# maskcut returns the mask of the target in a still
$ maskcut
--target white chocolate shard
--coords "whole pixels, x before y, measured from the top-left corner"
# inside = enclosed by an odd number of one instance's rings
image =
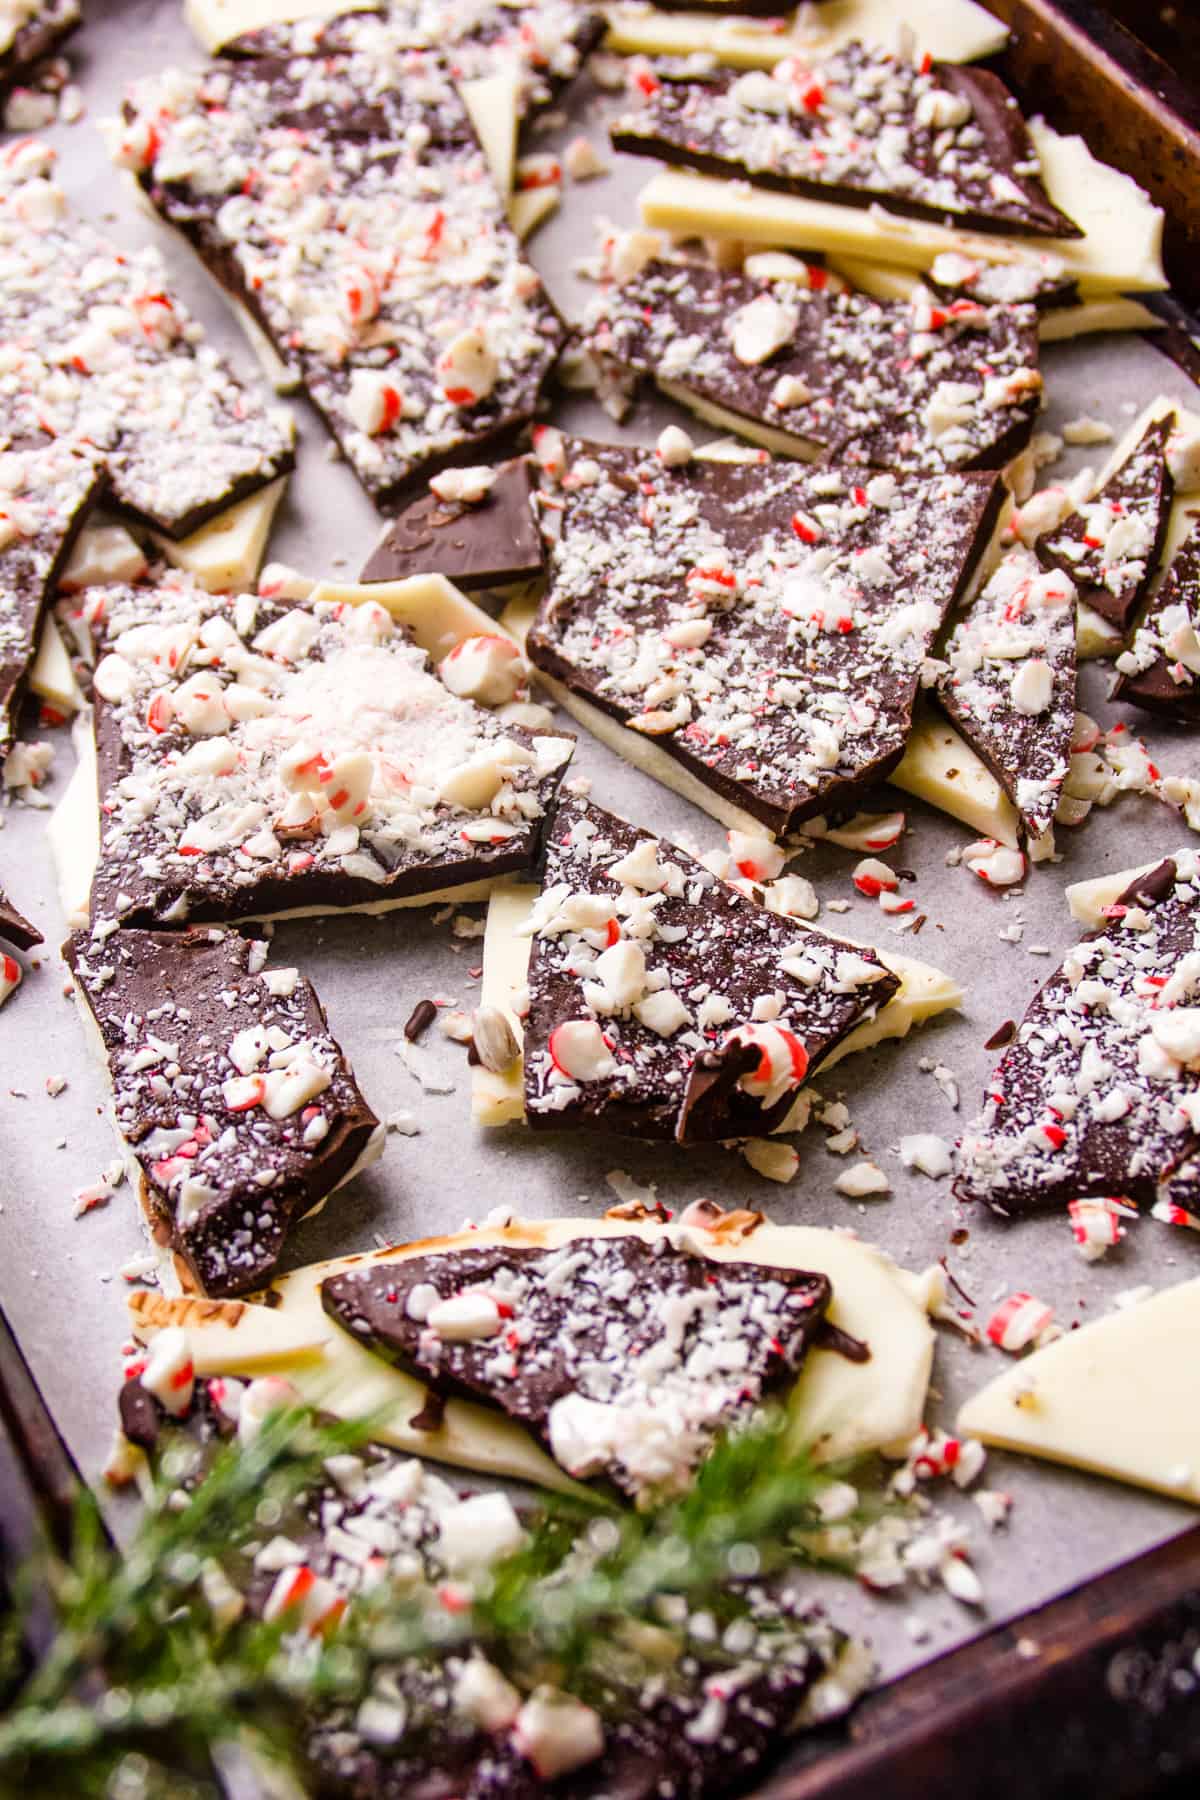
[[[65,716],[78,713],[87,702],[76,678],[61,632],[52,616],[47,616],[43,624],[37,652],[28,680],[30,690]]]
[[[557,209],[561,201],[561,189],[557,184],[521,190],[513,193],[508,203],[509,221],[518,238],[524,243]]]
[[[889,777],[891,784],[939,809],[998,842],[1015,848],[1019,842],[1019,819],[1015,808],[990,770],[950,723],[932,716],[916,720],[902,760]]]
[[[154,541],[167,561],[193,575],[208,592],[240,592],[252,590],[265,554],[274,516],[288,483],[285,475],[215,517],[187,537],[176,541],[154,533]]]
[[[306,1401],[344,1418],[384,1415],[377,1438],[406,1452],[566,1491],[572,1484],[523,1430],[497,1412],[456,1398],[448,1401],[442,1425],[435,1432],[417,1431],[408,1421],[423,1408],[425,1386],[366,1350],[326,1317],[319,1302],[321,1282],[352,1267],[457,1249],[498,1244],[550,1248],[584,1236],[638,1235],[650,1241],[665,1230],[657,1221],[555,1219],[482,1229],[316,1264],[280,1278],[269,1290],[273,1305],[172,1298],[146,1292],[130,1297],[133,1333],[144,1342],[171,1325],[185,1325],[192,1340],[197,1377],[267,1373],[287,1375]],[[910,1276],[874,1247],[837,1231],[763,1224],[739,1242],[704,1233],[704,1252],[721,1261],[753,1260],[764,1265],[824,1272],[833,1285],[830,1321],[871,1345],[871,1359],[860,1365],[824,1348],[811,1350],[789,1402],[794,1439],[828,1461],[861,1454],[911,1438],[921,1423],[933,1356],[933,1331]]]
[[[460,83],[459,90],[479,139],[496,187],[502,197],[508,197],[513,190],[521,83],[520,65],[514,59],[490,75]]]
[[[996,1447],[1028,1453],[1200,1504],[1200,1279],[1193,1278],[1065,1334],[1001,1374],[963,1406],[957,1420],[958,1431]]]
[[[323,602],[359,605],[373,602],[384,607],[395,620],[409,628],[416,643],[438,663],[464,639],[475,636],[496,636],[498,629],[507,629],[455,587],[445,576],[435,573],[415,576],[399,581],[362,584],[320,580],[313,588],[310,597],[313,603]]]
[[[1098,930],[1106,923],[1103,909],[1113,904],[1131,883],[1160,865],[1160,858],[1155,861],[1130,867],[1068,885],[1065,890],[1065,895],[1072,917],[1089,930]],[[1174,853],[1191,858],[1195,852],[1187,849]]]
[[[656,175],[642,191],[638,202],[644,224],[685,236],[730,237],[772,247],[817,251],[926,270],[943,251],[956,251],[993,262],[1019,262],[1073,276],[1085,298],[1165,288],[1161,256],[1163,216],[1131,178],[1097,161],[1080,138],[1063,137],[1035,118],[1029,130],[1041,161],[1044,185],[1053,203],[1079,224],[1085,235],[1075,240],[991,236],[891,214],[878,207],[866,209],[772,192],[744,183],[671,170]]]
[[[898,14],[893,0],[822,0],[821,6],[807,9],[790,31],[780,32],[777,22],[738,15],[736,0],[731,0],[728,19],[708,12],[666,12],[642,5],[615,4],[609,7],[606,48],[633,55],[664,56],[710,55],[732,67],[770,69],[786,55],[826,55],[853,39],[893,47],[897,39]],[[1008,34],[1002,23],[973,0],[906,0],[902,14],[918,54],[927,50],[938,61],[967,62],[994,55],[1004,48]]]
[[[238,36],[269,25],[288,23],[304,18],[331,18],[349,10],[374,10],[375,0],[184,0],[184,17],[206,53],[213,53]]]

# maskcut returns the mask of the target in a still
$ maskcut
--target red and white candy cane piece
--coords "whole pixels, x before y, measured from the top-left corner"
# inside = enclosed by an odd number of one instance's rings
[[[756,1047],[760,1052],[758,1064],[740,1079],[739,1086],[752,1097],[763,1097],[775,1090],[781,1092],[802,1082],[809,1066],[807,1051],[798,1036],[787,1028],[774,1023],[765,1022],[742,1025],[726,1036],[724,1044],[747,1044]]]
[[[251,1381],[242,1394],[238,1418],[238,1438],[241,1443],[246,1444],[254,1441],[270,1414],[299,1405],[300,1394],[293,1384],[281,1376],[267,1375]]]
[[[898,876],[889,866],[875,858],[865,858],[856,865],[851,877],[854,887],[862,894],[870,898],[878,898],[883,892],[895,892],[899,885]]]
[[[544,473],[555,480],[561,480],[566,472],[566,455],[564,434],[557,428],[545,424],[534,428],[532,436],[535,458]]]
[[[558,158],[550,153],[540,153],[519,158],[516,165],[516,185],[519,190],[525,191],[555,186],[562,183],[562,167]]]
[[[385,369],[379,370],[358,368],[354,370],[345,397],[346,410],[353,424],[368,436],[380,435],[393,428],[404,412],[404,396],[396,375]]]
[[[1179,1227],[1200,1230],[1200,1219],[1176,1203],[1161,1199],[1155,1203],[1151,1209],[1151,1217],[1158,1221]]]
[[[496,470],[486,465],[478,465],[465,468],[453,468],[445,470],[431,477],[428,485],[435,496],[445,502],[478,505],[485,499],[495,484]]]
[[[473,326],[455,336],[437,360],[436,372],[444,397],[455,407],[470,408],[491,394],[499,375],[499,363],[489,346],[484,332],[479,326]]]
[[[317,1635],[332,1629],[345,1610],[346,1598],[338,1592],[332,1581],[318,1576],[305,1564],[280,1571],[264,1608],[263,1616],[266,1623],[273,1623],[288,1620],[306,1628],[310,1634]]]
[[[1067,1208],[1074,1240],[1085,1261],[1097,1261],[1123,1239],[1126,1234],[1120,1220],[1137,1216],[1136,1211],[1123,1200],[1115,1198],[1093,1198],[1070,1201]]]
[[[1009,1353],[1017,1353],[1036,1341],[1052,1322],[1053,1308],[1026,1292],[1020,1291],[1010,1295],[993,1311],[985,1326],[985,1335],[990,1342]]]
[[[151,1343],[140,1378],[141,1385],[156,1398],[170,1415],[179,1416],[186,1412],[191,1402],[195,1376],[193,1350],[185,1328],[172,1326],[161,1330]]]
[[[373,272],[364,266],[351,265],[342,272],[340,283],[340,302],[343,315],[349,325],[363,324],[375,318],[379,310],[380,294],[379,284]]]
[[[1000,844],[995,840],[983,839],[969,845],[963,852],[963,861],[971,872],[989,885],[996,887],[1012,885],[1021,880],[1025,873],[1025,858],[1021,851]]]
[[[573,1080],[586,1081],[601,1079],[611,1074],[616,1066],[612,1056],[610,1043],[594,1020],[577,1019],[564,1022],[550,1034],[548,1046],[552,1062],[559,1072]]]
[[[897,843],[905,828],[906,816],[901,810],[883,815],[857,814],[844,825],[827,829],[823,835],[829,841],[847,849],[877,853],[890,849]]]
[[[820,526],[810,515],[798,510],[792,517],[792,529],[796,536],[803,542],[807,544],[814,544],[820,540],[823,534]]]
[[[0,951],[0,1005],[3,1005],[20,984],[23,976],[22,967],[12,955]]]
[[[738,875],[747,880],[758,882],[771,881],[782,872],[786,859],[784,851],[770,838],[732,829],[727,832],[730,859]]]
[[[527,666],[516,644],[504,635],[478,634],[464,639],[452,649],[439,666],[438,674],[451,693],[487,706],[501,705],[513,700],[527,674]]]

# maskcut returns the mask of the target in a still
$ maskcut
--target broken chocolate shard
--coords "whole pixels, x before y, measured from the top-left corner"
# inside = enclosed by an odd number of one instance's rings
[[[1028,838],[1036,841],[1051,829],[1070,764],[1076,705],[1076,609],[1074,584],[1059,570],[1044,571],[1032,553],[1018,546],[1008,552],[952,631],[944,653],[950,671],[938,680],[936,695],[961,732],[994,774],[1017,809]]]
[[[1015,100],[996,76],[984,70],[945,64],[923,65],[854,40],[823,59],[785,57],[772,72],[655,66],[638,85],[641,102],[613,125],[612,141],[619,149],[781,191],[859,207],[877,205],[888,211],[997,233],[1076,238],[1081,230],[1051,202],[1040,177],[1038,157]]]
[[[300,56],[332,56],[360,53],[387,64],[401,52],[433,50],[448,55],[456,82],[475,82],[514,65],[519,72],[518,116],[523,118],[552,104],[577,74],[587,54],[599,43],[605,29],[601,13],[571,0],[537,0],[537,4],[478,3],[463,8],[452,0],[390,0],[382,11],[347,12],[331,18],[316,17],[264,26],[236,37],[221,46],[220,55],[236,59],[288,59]]]
[[[530,867],[536,860],[549,807],[573,745],[568,737],[531,734],[444,687],[404,628],[376,603],[284,602],[251,595],[209,594],[182,572],[170,570],[141,585],[89,589],[86,609],[98,650],[94,686],[102,849],[92,891],[91,918],[129,925],[162,925],[387,904],[450,891]]]
[[[1081,504],[1063,522],[1037,540],[1034,549],[1045,567],[1061,569],[1074,583],[1080,600],[1124,633],[1128,631],[1154,578],[1169,518],[1174,486],[1165,451],[1176,417],[1171,413],[1149,425],[1138,445],[1091,499]]]
[[[541,534],[534,511],[534,485],[526,458],[517,458],[500,466],[481,501],[446,500],[431,492],[411,502],[389,523],[358,578],[363,582],[399,581],[421,573],[437,572],[471,592],[541,576],[544,560]]]
[[[83,17],[79,0],[25,0],[24,4],[6,8],[0,23],[0,105],[33,74],[37,64],[58,50],[76,29]]]
[[[1113,697],[1148,710],[1200,722],[1200,525],[1195,525],[1175,556],[1158,591],[1153,598],[1128,650],[1117,658],[1116,666],[1120,676]]]
[[[27,951],[36,947],[44,942],[43,934],[12,905],[2,887],[0,887],[0,939],[19,949]]]
[[[947,611],[961,595],[996,515],[1000,495],[995,476],[967,473],[920,479],[777,462],[747,465],[696,460],[669,468],[651,451],[576,442],[568,447],[570,463],[560,496],[547,494],[562,531],[551,549],[550,586],[528,638],[528,655],[547,674],[663,751],[718,795],[785,836],[833,808],[853,811],[866,787],[886,778],[903,756],[923,662]]]
[[[911,302],[888,302],[782,279],[712,269],[696,263],[653,260],[623,283],[608,280],[586,315],[586,345],[598,356],[654,380],[668,395],[711,421],[725,423],[795,454],[913,472],[1002,467],[1029,442],[1042,394],[1035,312],[1029,308],[939,305],[922,292]]]
[[[46,606],[77,535],[103,484],[103,473],[92,458],[74,452],[69,444],[8,450],[0,454],[0,766],[4,763],[13,743],[16,715],[36,653]]]
[[[293,969],[263,969],[266,948],[234,933],[213,930],[180,934],[119,931],[100,942],[76,937],[63,949],[79,996],[99,1031],[112,1083],[116,1126],[140,1171],[143,1204],[159,1242],[182,1256],[204,1293],[231,1295],[257,1287],[274,1269],[291,1226],[321,1203],[372,1156],[379,1129],[309,982]]]
[[[1200,861],[1187,850],[1135,880],[1108,909],[1105,926],[1082,940],[1035,997],[993,1075],[982,1114],[962,1139],[954,1191],[963,1200],[981,1200],[999,1214],[1017,1217],[1086,1197],[1119,1196],[1144,1207],[1163,1202],[1200,1215]]]
[[[121,151],[160,214],[183,232],[218,279],[249,309],[285,362],[294,367],[368,494],[383,509],[399,504],[416,481],[437,469],[487,458],[529,424],[543,382],[565,338],[565,328],[513,232],[461,96],[442,57],[395,42],[385,55],[370,36],[370,18],[344,21],[350,47],[336,55],[220,62],[187,74],[173,69],[136,83],[129,94]]]
[[[76,446],[101,462],[112,499],[120,508],[172,538],[185,536],[215,514],[292,468],[295,430],[286,411],[242,383],[167,285],[163,261],[152,248],[127,255],[73,213],[53,176],[54,151],[33,139],[14,145],[0,165],[0,337],[15,348],[0,399],[0,432],[18,445]]]
[[[719,1433],[741,1423],[797,1374],[833,1295],[823,1275],[741,1262],[718,1261],[664,1236],[653,1242],[625,1235],[579,1239],[550,1251],[514,1246],[453,1250],[349,1270],[322,1283],[321,1302],[331,1318],[367,1346],[448,1396],[464,1396],[499,1409],[531,1431],[568,1473],[583,1479],[600,1477],[638,1502],[684,1487]]]
[[[846,1035],[890,1000],[900,984],[871,951],[862,950],[758,907],[685,853],[576,796],[561,803],[546,845],[543,890],[530,918],[529,1008],[523,1022],[526,1117],[532,1127],[584,1129],[691,1144],[765,1135],[783,1122],[803,1082]]]

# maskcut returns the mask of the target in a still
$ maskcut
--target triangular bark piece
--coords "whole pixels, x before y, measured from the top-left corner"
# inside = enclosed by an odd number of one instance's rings
[[[14,739],[16,714],[36,653],[47,601],[104,477],[94,460],[73,453],[68,445],[7,451],[0,462],[0,766],[5,761]]]
[[[413,49],[402,31],[380,39],[378,22],[363,14],[341,21],[348,47],[336,54],[218,62],[185,79],[172,69],[134,83],[126,104],[126,154],[157,211],[185,234],[206,263],[253,315],[285,362],[295,369],[369,496],[383,508],[400,503],[414,481],[437,468],[484,459],[527,426],[566,331],[536,272],[521,251],[447,60],[432,50]],[[299,132],[312,206],[296,208],[296,166],[285,171],[273,150]]]
[[[12,905],[4,891],[0,887],[0,939],[9,943],[22,950],[29,950],[44,942],[43,934]]]
[[[448,471],[441,479],[447,498],[432,491],[410,503],[389,523],[358,578],[364,583],[402,580],[417,574],[437,572],[470,591],[536,578],[542,574],[544,558],[542,536],[535,512],[534,485],[526,458],[516,458],[491,471],[492,483],[478,500],[454,497],[455,478],[463,474],[469,480],[473,471]]]
[[[546,847],[543,892],[529,923],[533,939],[523,1037],[526,1116],[534,1128],[579,1128],[687,1143],[764,1135],[783,1121],[805,1077],[858,1025],[890,1000],[900,984],[874,953],[805,929],[756,905],[679,849],[579,798],[568,797],[558,810]]]
[[[251,595],[210,594],[181,573],[167,572],[144,584],[89,589],[85,610],[96,639],[95,722],[103,844],[92,894],[92,917],[130,925],[161,925],[363,905],[382,906],[467,887],[532,865],[572,741],[560,735],[535,736],[444,687],[411,637],[381,606],[320,599],[292,604]]]
[[[1037,541],[1035,551],[1045,567],[1061,569],[1075,583],[1079,598],[1124,633],[1130,627],[1155,574],[1169,518],[1174,486],[1165,451],[1175,422],[1173,413],[1150,424],[1137,446],[1092,499],[1079,506],[1062,523]]]
[[[639,84],[642,103],[617,121],[611,131],[615,147],[703,172],[724,175],[780,191],[1003,233],[1071,238],[1081,236],[1078,226],[1052,204],[1040,179],[1038,158],[1016,102],[998,78],[987,71],[946,64],[924,65],[855,40],[820,61],[791,56],[777,64],[772,74],[718,69],[696,74],[658,64]]]
[[[631,730],[631,761],[646,738],[707,788],[783,836],[832,808],[854,810],[865,787],[886,778],[902,757],[924,660],[946,613],[963,591],[999,505],[996,478],[981,474],[866,478],[858,471],[702,461],[669,468],[651,451],[575,442],[560,496],[549,494],[548,517],[561,518],[561,532],[551,551],[551,582],[527,641],[533,663]]]
[[[1023,1215],[1087,1196],[1122,1196],[1139,1205],[1167,1202],[1200,1216],[1200,861],[1188,850],[1134,879],[1108,909],[1106,925],[1083,940],[1035,997],[991,1080],[982,1115],[962,1138],[955,1190],[961,1199],[982,1200],[1001,1215]]]
[[[936,690],[941,703],[1013,801],[1029,839],[1038,840],[1052,827],[1063,783],[1069,770],[1076,701],[1076,604],[1073,583],[1058,570],[1044,572],[1032,553],[1020,547],[1010,550],[952,631],[944,653],[951,672],[940,679]]]
[[[720,1431],[735,1426],[796,1375],[822,1323],[833,1290],[823,1275],[756,1265],[752,1259],[725,1263],[664,1235],[652,1244],[633,1236],[585,1238],[556,1250],[467,1247],[378,1267],[364,1266],[324,1282],[320,1295],[326,1312],[357,1339],[427,1382],[434,1393],[483,1401],[525,1425],[569,1473],[582,1478],[602,1476],[632,1499],[683,1486]]]
[[[295,969],[265,969],[266,945],[223,931],[164,934],[121,930],[99,943],[74,938],[64,950],[80,999],[97,1027],[112,1083],[115,1124],[140,1169],[143,1203],[158,1241],[183,1257],[204,1292],[233,1295],[261,1285],[278,1262],[289,1227],[341,1185],[368,1156],[379,1123],[361,1094],[312,987]]]
[[[596,354],[654,379],[667,394],[715,423],[730,424],[774,448],[913,472],[1002,467],[1028,443],[1041,399],[1036,316],[1027,308],[931,303],[928,293],[911,303],[881,301],[818,286],[823,270],[809,270],[810,287],[772,273],[781,259],[763,257],[764,276],[720,271],[692,263],[652,260],[624,282],[610,281],[588,309],[587,342]]]
[[[1196,525],[1182,544],[1129,647],[1115,662],[1121,677],[1112,697],[1149,710],[1193,720],[1200,719],[1200,525]]]

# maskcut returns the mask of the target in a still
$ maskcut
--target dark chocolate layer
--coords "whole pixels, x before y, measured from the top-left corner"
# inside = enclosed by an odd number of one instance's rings
[[[742,466],[697,460],[668,468],[651,452],[576,442],[561,497],[561,536],[552,548],[550,589],[528,638],[531,661],[655,744],[716,792],[784,836],[831,807],[852,807],[865,788],[886,777],[903,755],[923,662],[946,613],[964,589],[1000,502],[995,478],[977,473],[915,479],[778,462]],[[558,519],[559,496],[548,495],[548,517]]]
[[[117,1127],[138,1158],[146,1209],[161,1241],[184,1256],[204,1292],[232,1295],[259,1286],[275,1267],[290,1227],[344,1181],[363,1155],[379,1124],[359,1090],[312,986],[295,970],[264,970],[266,945],[217,930],[176,935],[121,930],[99,943],[77,936],[63,949],[80,995],[96,1021],[108,1058]]]
[[[12,905],[4,891],[0,887],[0,939],[9,943],[22,950],[29,950],[45,942],[43,934]]]
[[[544,568],[542,539],[534,509],[534,488],[527,461],[519,457],[499,467],[491,488],[481,502],[444,501],[431,491],[408,505],[391,521],[361,571],[361,582],[394,581],[430,571],[439,572],[470,591],[536,578]]]

